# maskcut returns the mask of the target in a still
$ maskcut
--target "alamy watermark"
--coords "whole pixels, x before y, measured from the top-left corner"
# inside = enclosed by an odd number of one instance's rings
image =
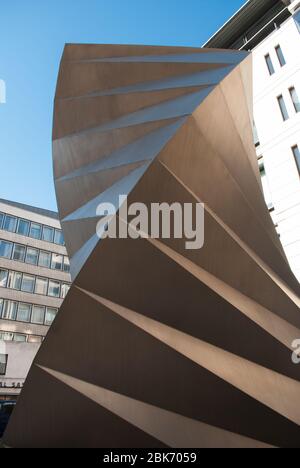
[[[292,344],[292,349],[293,347],[294,351],[292,354],[292,362],[295,364],[300,364],[300,339],[295,339]]]
[[[6,104],[6,84],[4,80],[0,79],[0,104]]]
[[[101,218],[97,225],[97,234],[99,238],[125,239],[126,238],[137,239],[141,238],[162,239],[185,239],[185,249],[190,250],[201,249],[204,244],[204,204],[200,203],[183,203],[176,202],[171,204],[165,203],[151,203],[150,206],[139,202],[128,205],[127,195],[120,195],[117,206],[112,203],[102,203],[97,206],[96,214]]]

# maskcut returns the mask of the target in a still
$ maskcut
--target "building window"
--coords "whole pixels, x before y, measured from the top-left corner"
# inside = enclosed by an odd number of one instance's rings
[[[63,258],[63,256],[58,254],[52,254],[51,267],[53,269],[58,270],[62,270]]]
[[[45,324],[46,325],[50,326],[52,323],[57,313],[57,309],[47,307],[46,313]]]
[[[50,280],[49,281],[48,295],[52,297],[56,297],[59,298],[60,296],[60,283],[56,281]]]
[[[70,262],[68,257],[64,257],[64,268],[63,268],[65,272],[69,273],[70,271]]]
[[[283,120],[285,121],[289,119],[289,115],[287,109],[284,99],[282,95],[281,95],[276,99],[278,99],[278,103],[280,108]]]
[[[5,213],[0,212],[0,229],[2,229],[2,227],[5,215],[3,214]]]
[[[51,255],[49,252],[41,251],[40,251],[39,255],[39,259],[38,264],[39,266],[47,268],[50,268],[51,262]]]
[[[12,232],[14,233],[16,230],[17,220],[18,219],[14,217],[6,214],[4,222],[3,229],[7,231]]]
[[[58,244],[59,245],[64,245],[64,239],[63,234],[61,230],[55,230],[54,243]]]
[[[9,242],[5,241],[0,241],[0,257],[6,258],[9,259],[11,258],[13,244]]]
[[[282,68],[285,64],[286,66],[286,63],[284,55],[280,45],[279,45],[275,47],[275,49],[277,56],[279,62]]]
[[[14,247],[12,259],[16,261],[24,262],[26,250],[24,246],[16,244],[15,243]]]
[[[0,287],[4,287],[5,288],[7,284],[8,275],[8,271],[6,270],[4,270],[0,269]]]
[[[300,112],[300,103],[298,95],[296,91],[295,87],[291,87],[289,90],[291,97],[295,110],[297,113]]]
[[[62,284],[61,289],[61,298],[63,298],[63,300],[66,296],[70,288],[70,286],[66,284]]]
[[[31,223],[30,230],[30,234],[29,232],[30,237],[35,239],[40,240],[41,238],[42,226],[39,224],[35,223]]]
[[[6,374],[7,364],[8,359],[8,355],[6,354],[0,354],[0,375],[3,376]]]
[[[9,301],[5,300],[3,306],[3,308],[1,318],[5,320],[16,320],[17,312],[17,303],[12,301]]]
[[[12,341],[13,339],[14,334],[10,332],[0,332],[0,340],[7,341]]]
[[[35,281],[35,277],[30,275],[24,274],[22,280],[21,290],[24,292],[31,293],[35,292],[34,291]]]
[[[10,270],[8,277],[7,287],[11,289],[20,290],[21,288],[22,278],[22,274],[17,272],[11,271]]]
[[[31,307],[29,304],[25,303],[19,303],[18,307],[17,316],[17,321],[26,322],[30,322],[31,314]]]
[[[37,278],[36,280],[35,289],[35,293],[38,294],[43,295],[47,295],[48,281],[47,279],[43,278]]]
[[[33,306],[32,311],[32,315],[31,322],[37,324],[44,324],[45,318],[45,307],[39,306]]]
[[[27,336],[22,334],[15,333],[14,336],[14,337],[13,341],[20,342],[26,342],[27,340]]]
[[[298,145],[295,145],[292,149],[295,160],[299,174],[300,176],[300,151]]]
[[[21,235],[26,236],[28,236],[29,232],[30,224],[30,222],[22,219],[19,219],[18,224],[17,230],[16,232]]]
[[[54,233],[54,228],[48,227],[47,226],[43,226],[42,239],[43,240],[47,242],[53,243]]]
[[[33,265],[37,265],[38,261],[38,250],[34,248],[29,247],[27,248],[26,257],[26,263]]]
[[[265,59],[268,69],[270,75],[272,75],[276,72],[275,71],[271,58],[269,54],[268,53],[265,57]]]
[[[28,342],[31,343],[41,343],[42,341],[42,336],[30,335],[28,337]]]

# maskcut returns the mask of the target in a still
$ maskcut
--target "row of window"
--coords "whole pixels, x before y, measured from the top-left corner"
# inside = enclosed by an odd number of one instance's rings
[[[12,332],[6,332],[0,331],[0,340],[5,341],[12,341],[22,343],[26,342],[31,343],[40,343],[43,341],[43,337],[38,335],[29,335]]]
[[[62,231],[60,229],[56,229],[52,227],[33,222],[0,212],[0,229],[35,239],[57,244],[60,245],[64,245],[64,239]]]
[[[282,49],[280,45],[277,45],[275,48],[276,55],[280,66],[282,67],[286,65],[286,61]],[[273,62],[269,53],[265,55],[265,59],[266,63],[269,73],[272,77],[273,74],[275,74],[275,68],[273,64]]]
[[[17,290],[28,293],[33,293],[41,295],[64,299],[70,289],[70,285],[59,281],[18,272],[0,269],[0,287],[12,289]]]
[[[298,95],[296,90],[295,87],[291,87],[290,89],[289,87],[289,93],[296,113],[300,113],[300,103]],[[283,96],[282,94],[277,97],[277,98],[281,113],[283,120],[286,121],[290,118],[285,101]]]
[[[70,265],[68,257],[58,254],[52,253],[27,246],[6,241],[0,240],[0,257],[10,259],[15,261],[24,262],[31,265],[43,267],[61,271],[70,272]]]
[[[32,304],[8,300],[0,299],[0,318],[4,320],[8,320],[22,322],[31,323],[39,325],[43,325],[50,326],[52,323],[58,311],[57,308],[41,306]]]

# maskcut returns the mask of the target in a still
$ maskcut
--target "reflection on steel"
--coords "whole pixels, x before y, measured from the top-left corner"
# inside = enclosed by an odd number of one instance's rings
[[[54,175],[60,214],[71,262],[74,283],[34,363],[5,436],[6,444],[16,447],[232,447],[300,446],[300,367],[292,364],[292,342],[300,336],[299,286],[291,272],[264,201],[252,138],[252,104],[251,57],[243,52],[162,47],[91,45],[67,45],[63,56],[56,94],[53,139]],[[205,244],[201,250],[185,250],[185,239],[99,239],[96,234],[98,203],[116,201],[119,195],[128,194],[128,203],[143,202],[148,206],[154,202],[205,203]]]

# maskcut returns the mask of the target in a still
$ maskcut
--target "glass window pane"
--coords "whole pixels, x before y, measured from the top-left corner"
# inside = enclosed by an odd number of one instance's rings
[[[33,306],[32,311],[32,313],[31,322],[37,324],[44,324],[45,316],[45,307],[39,306]]]
[[[57,270],[62,270],[63,256],[58,254],[54,254],[54,252],[52,255],[51,268]]]
[[[48,281],[47,279],[43,278],[38,278],[36,279],[35,292],[36,294],[47,295]]]
[[[0,229],[2,229],[2,226],[4,219],[5,216],[4,213],[0,212]]]
[[[12,341],[13,339],[13,333],[9,332],[1,332],[0,335],[0,340],[8,341]]]
[[[282,68],[285,64],[286,66],[285,56],[284,58],[283,52],[280,45],[279,45],[275,48],[278,59],[281,66]]]
[[[291,97],[295,110],[297,113],[300,112],[300,103],[298,95],[295,88],[293,87],[289,89]]]
[[[34,238],[35,239],[41,239],[42,226],[39,224],[35,223],[31,223],[30,230],[30,237]]]
[[[19,342],[26,342],[26,337],[27,339],[26,335],[19,334],[15,333],[14,336],[14,341]]]
[[[55,243],[60,245],[64,245],[64,239],[63,234],[61,230],[55,230],[55,234],[54,241]]]
[[[292,149],[296,163],[299,173],[300,175],[300,151],[298,146],[297,145],[292,148]]]
[[[65,272],[70,272],[70,263],[69,258],[65,256],[64,259],[64,268],[63,268]]]
[[[18,244],[15,244],[14,247],[12,259],[16,261],[24,262],[26,249],[24,248],[26,247]]]
[[[52,323],[57,313],[57,309],[47,307],[46,311],[45,324],[50,326]]]
[[[0,241],[0,257],[6,258],[10,259],[11,257],[13,245],[11,242],[4,241]]]
[[[49,268],[50,268],[51,260],[51,255],[49,252],[41,251],[40,250],[39,257],[38,265],[42,267]]]
[[[45,241],[53,243],[54,233],[54,228],[49,227],[45,226],[43,226],[42,239]]]
[[[70,286],[66,284],[62,284],[61,291],[61,298],[65,298],[70,288]]]
[[[0,375],[4,376],[6,373],[7,362],[8,356],[7,354],[0,354]],[[1,337],[1,335],[0,334],[0,339],[4,340],[5,339]]]
[[[33,343],[41,343],[42,341],[42,336],[30,335],[28,337],[28,342]]]
[[[275,71],[271,58],[269,54],[268,53],[265,57],[266,62],[268,69],[270,75],[272,75],[276,72]]]
[[[28,247],[27,249],[26,256],[26,263],[34,265],[37,265],[38,261],[38,256],[39,252],[38,249]]]
[[[6,287],[7,283],[8,275],[8,271],[6,270],[1,270],[0,268],[0,287]]]
[[[33,293],[35,284],[35,280],[34,276],[23,274],[21,289],[24,292]]]
[[[3,229],[10,232],[15,232],[17,223],[17,218],[6,214],[4,222]]]
[[[2,316],[2,312],[4,301],[3,299],[0,299],[0,318]]]
[[[56,281],[50,280],[49,281],[48,295],[52,297],[60,297],[60,283]]]
[[[278,98],[277,97],[278,101],[282,116],[284,121],[288,120],[289,118],[289,116],[284,99],[282,95],[281,94]]]
[[[20,219],[18,222],[17,233],[24,236],[28,236],[29,232],[30,224],[30,222],[25,220]]]
[[[7,287],[11,289],[13,289],[20,290],[21,286],[22,276],[22,274],[18,272],[10,271],[8,277]]]
[[[5,300],[4,302],[2,314],[2,319],[9,320],[16,320],[17,308],[17,303],[12,301]]]
[[[23,303],[19,303],[18,307],[17,316],[17,320],[19,321],[28,322],[30,321],[31,311],[31,307],[29,304]]]

